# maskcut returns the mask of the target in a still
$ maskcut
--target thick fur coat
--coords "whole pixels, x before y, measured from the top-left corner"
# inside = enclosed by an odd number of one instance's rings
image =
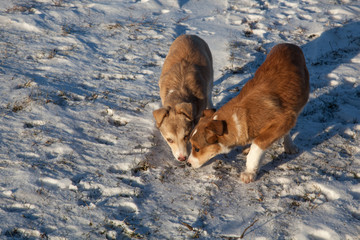
[[[309,94],[309,75],[303,54],[300,48],[291,44],[279,44],[274,47],[268,55],[265,61],[258,69],[252,79],[248,81],[238,95],[227,103],[216,112],[209,110],[205,111],[203,116],[194,130],[191,137],[192,151],[188,161],[194,168],[199,167],[211,158],[220,153],[228,152],[234,146],[251,143],[250,151],[247,157],[246,169],[241,175],[243,182],[250,182],[254,180],[265,151],[272,143],[282,137],[284,137],[284,143],[285,151],[289,153],[297,152],[297,147],[293,144],[289,134],[290,130],[295,126],[297,118],[302,109],[308,100]]]
[[[200,117],[203,110],[207,108],[212,107],[211,94],[213,83],[213,75],[212,56],[209,48],[205,41],[194,35],[180,35],[173,43],[165,60],[159,82],[161,102],[163,107],[154,111],[153,114],[156,121],[156,125],[171,148],[175,158],[181,161],[185,161],[188,157],[188,150],[187,146],[190,133]]]

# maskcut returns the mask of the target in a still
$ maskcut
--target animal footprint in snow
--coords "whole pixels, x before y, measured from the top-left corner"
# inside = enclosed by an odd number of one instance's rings
[[[39,120],[33,120],[35,121],[25,122],[24,124],[24,128],[33,128],[38,126],[42,126],[46,124],[45,121]]]
[[[119,116],[113,116],[111,117],[110,117],[108,121],[109,121],[109,123],[115,126],[119,126],[118,127],[127,125],[128,123],[128,121],[126,119]]]
[[[73,185],[71,180],[69,179],[62,179],[60,180],[48,177],[44,177],[46,178],[41,178],[39,181],[43,187],[44,186],[55,188],[66,189],[73,190],[77,190],[77,187]]]
[[[108,122],[113,125],[118,127],[120,126],[124,126],[128,124],[129,120],[126,118],[115,114],[113,109],[108,108],[101,113],[104,116],[109,116],[108,118]]]

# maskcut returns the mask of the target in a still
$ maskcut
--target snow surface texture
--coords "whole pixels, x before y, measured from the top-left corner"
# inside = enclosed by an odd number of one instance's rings
[[[190,238],[211,239],[360,239],[360,3],[355,0],[308,0],[302,1],[270,0],[180,0],[176,1],[154,0],[7,0],[0,3],[0,239],[186,239]],[[311,78],[311,97],[291,133],[296,144],[302,150],[296,155],[287,155],[280,144],[275,144],[267,151],[264,164],[255,183],[244,184],[238,179],[246,158],[238,147],[226,155],[217,156],[202,168],[195,170],[177,163],[155,126],[151,112],[160,106],[158,80],[167,51],[174,38],[183,33],[195,34],[207,41],[213,54],[215,75],[213,101],[218,108],[235,96],[263,61],[268,51],[277,43],[288,42],[301,46],[305,54]]]

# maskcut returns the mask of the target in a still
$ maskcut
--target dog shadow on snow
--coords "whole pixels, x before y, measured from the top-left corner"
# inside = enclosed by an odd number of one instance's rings
[[[290,155],[283,152],[273,157],[273,160],[261,166],[258,176],[258,180],[267,172],[277,168],[277,167],[298,157],[302,152],[306,151],[310,152],[314,148],[330,139],[335,135],[339,135],[347,138],[351,138],[345,133],[346,125],[360,122],[360,116],[356,116],[358,112],[347,112],[347,119],[339,119],[340,112],[343,103],[351,104],[360,101],[360,87],[339,77],[340,84],[331,88],[328,92],[317,97],[309,99],[307,104],[298,118],[296,126],[291,130],[291,135],[294,135],[294,142],[301,151],[297,154]],[[319,89],[330,85],[331,78],[328,75],[341,65],[349,63],[360,51],[360,22],[353,22],[340,27],[334,28],[322,33],[319,37],[308,43],[301,46],[305,56],[307,65],[310,75],[310,92],[313,93]],[[218,109],[232,98],[236,96],[239,92],[231,93],[235,89],[240,89],[251,78],[247,78],[223,91],[229,94],[216,104],[216,108]],[[242,67],[244,71],[254,74],[258,67],[262,64],[266,56],[258,51],[255,55],[255,60]],[[229,163],[238,158],[245,160],[246,156],[241,156],[241,148],[236,148],[227,154],[218,156],[217,158]],[[228,72],[214,82],[215,86],[220,84],[235,74]],[[243,167],[246,161],[234,161],[238,169]],[[358,107],[355,103],[354,110]],[[209,161],[209,165],[214,161]]]

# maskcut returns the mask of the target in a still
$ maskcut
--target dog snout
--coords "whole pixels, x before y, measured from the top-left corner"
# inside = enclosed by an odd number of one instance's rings
[[[186,161],[187,157],[182,155],[182,153],[178,158],[179,161]]]

